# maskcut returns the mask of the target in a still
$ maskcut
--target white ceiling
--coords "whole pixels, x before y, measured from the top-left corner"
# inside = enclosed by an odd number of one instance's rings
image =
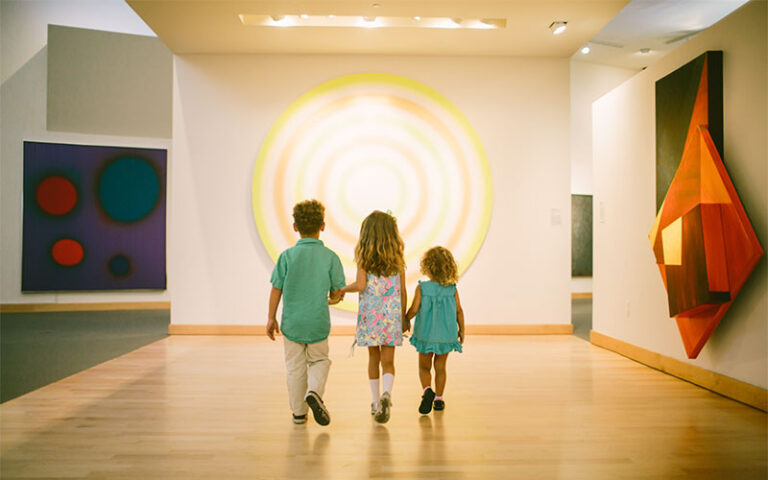
[[[633,0],[594,36],[589,43],[590,51],[586,56],[577,52],[573,58],[583,61],[629,68],[638,70],[654,62],[699,32],[709,27],[747,2],[749,0]],[[641,54],[639,50],[649,48],[649,53]]]
[[[182,1],[175,0],[125,0],[175,54],[206,53],[381,54],[436,55],[483,55],[569,57],[593,36],[627,4],[629,0],[469,0],[453,1],[431,0],[355,0],[253,1],[207,0]],[[338,15],[471,18],[504,18],[507,22],[506,28],[489,30],[400,28],[373,28],[297,27],[285,28],[246,26],[239,21],[239,14],[293,15],[302,13],[313,15]],[[557,20],[568,21],[568,29],[561,35],[552,35],[548,25]]]
[[[348,54],[460,55],[570,57],[578,60],[639,70],[744,4],[748,0],[631,0],[475,0],[446,1],[438,0],[363,0],[243,1],[221,0],[125,0],[175,54],[215,53]],[[282,28],[242,25],[239,14],[274,15],[301,15],[337,15],[472,18],[506,18],[506,28],[493,30],[390,28],[294,27]],[[548,28],[551,23],[560,20],[568,21],[566,33],[554,36]],[[590,54],[582,55],[578,50],[585,45],[590,45]],[[643,48],[651,49],[647,55],[638,53]]]

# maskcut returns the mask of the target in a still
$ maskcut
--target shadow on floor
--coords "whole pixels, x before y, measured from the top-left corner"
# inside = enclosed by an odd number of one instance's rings
[[[56,381],[166,337],[171,313],[167,310],[139,310],[135,311],[12,313],[0,315],[0,402],[5,402]]]

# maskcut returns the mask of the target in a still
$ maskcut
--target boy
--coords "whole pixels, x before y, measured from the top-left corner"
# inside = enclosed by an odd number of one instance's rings
[[[339,290],[345,285],[344,273],[339,257],[319,240],[320,232],[324,230],[324,206],[316,200],[308,200],[296,204],[293,210],[293,228],[301,237],[297,244],[281,253],[272,273],[268,318],[266,332],[271,341],[282,329],[290,405],[292,410],[294,423],[301,424],[306,422],[308,407],[312,409],[315,421],[321,425],[329,425],[330,415],[322,400],[331,361],[328,357],[328,336],[330,332],[330,318],[328,305],[338,303],[344,297]],[[281,323],[278,328],[276,313],[282,296],[284,300]]]

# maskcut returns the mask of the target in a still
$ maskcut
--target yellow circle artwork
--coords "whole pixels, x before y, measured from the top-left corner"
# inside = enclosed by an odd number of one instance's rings
[[[373,210],[390,211],[397,219],[399,229],[405,243],[406,279],[411,296],[420,275],[418,262],[429,247],[440,245],[451,250],[458,263],[460,276],[468,268],[482,245],[489,225],[492,206],[492,181],[487,157],[477,134],[462,113],[438,92],[416,81],[396,75],[370,73],[345,76],[323,83],[303,95],[285,110],[267,135],[257,158],[252,185],[253,214],[259,234],[270,257],[276,261],[281,252],[296,243],[298,236],[292,229],[292,208],[296,202],[314,198],[326,206],[326,228],[319,238],[340,256],[348,283],[355,279],[354,249],[362,220]],[[337,307],[349,311],[357,311],[357,295],[349,295]]]

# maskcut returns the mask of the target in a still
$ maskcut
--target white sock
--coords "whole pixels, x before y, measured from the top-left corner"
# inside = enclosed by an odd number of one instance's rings
[[[375,378],[377,379],[369,379],[370,386],[372,398],[372,403],[378,403],[379,397],[380,395],[379,390],[380,392],[379,382],[379,378]]]
[[[382,376],[383,387],[383,391],[392,393],[391,392],[393,385],[394,378],[394,374],[386,373]]]

